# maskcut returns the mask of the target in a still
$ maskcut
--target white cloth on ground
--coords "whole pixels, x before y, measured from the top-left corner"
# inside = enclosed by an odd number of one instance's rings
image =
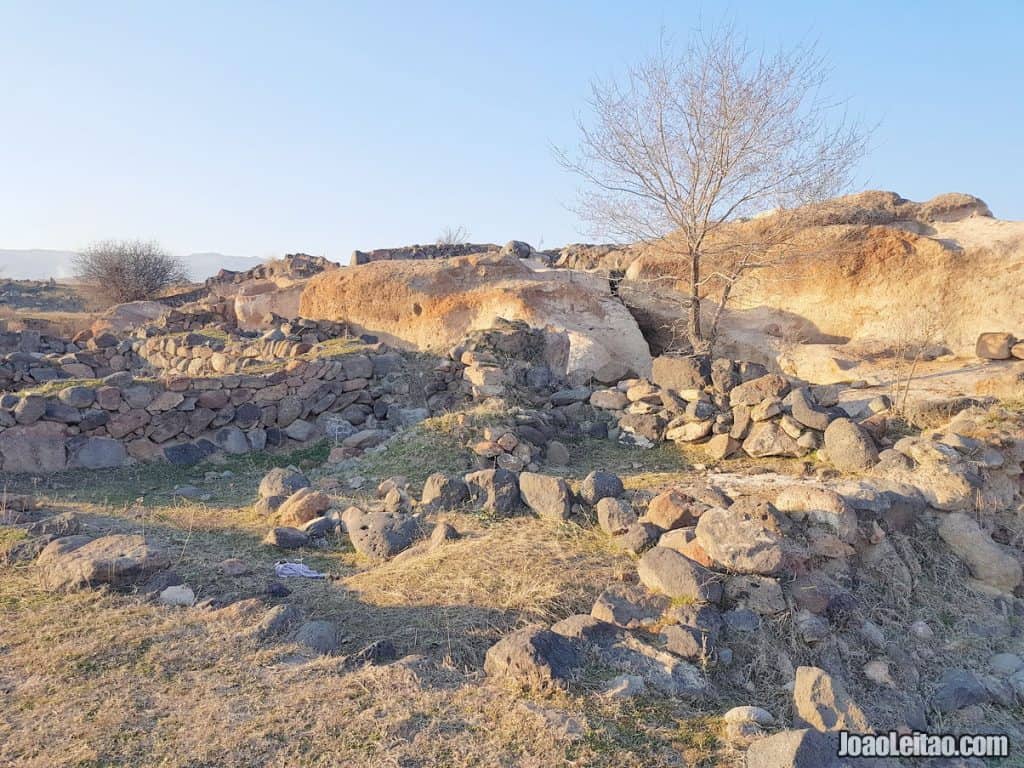
[[[277,576],[282,578],[293,577],[298,577],[314,579],[326,579],[326,574],[315,571],[304,564],[284,561],[280,561],[275,564],[275,572]]]

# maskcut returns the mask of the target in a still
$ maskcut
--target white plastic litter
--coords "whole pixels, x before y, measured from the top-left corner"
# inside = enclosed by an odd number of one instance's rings
[[[158,599],[162,604],[173,606],[180,606],[187,607],[192,606],[195,602],[195,595],[192,589],[185,585],[174,585],[166,588],[159,594]]]
[[[296,577],[315,579],[326,579],[326,574],[315,571],[304,564],[284,561],[280,561],[275,564],[275,573],[279,578]]]

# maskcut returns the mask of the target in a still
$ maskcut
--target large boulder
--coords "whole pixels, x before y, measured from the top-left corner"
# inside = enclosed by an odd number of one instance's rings
[[[488,676],[520,687],[543,689],[562,686],[571,677],[573,670],[581,666],[581,656],[575,642],[540,625],[532,625],[512,633],[491,647],[486,653],[484,669]]]
[[[520,496],[517,475],[509,470],[498,468],[480,470],[467,474],[464,478],[471,500],[485,511],[500,516],[509,516],[518,511]]]
[[[281,497],[287,498],[299,490],[307,487],[311,484],[303,473],[293,468],[275,467],[268,472],[261,480],[258,491],[260,498]]]
[[[571,494],[567,482],[562,478],[530,472],[522,472],[519,476],[519,483],[520,495],[523,503],[541,517],[556,520],[564,520],[569,517],[571,510]]]
[[[706,507],[692,497],[676,487],[663,492],[651,500],[644,516],[646,520],[666,531],[695,525],[698,517]]]
[[[984,531],[972,517],[962,512],[943,515],[937,531],[944,541],[969,567],[973,576],[988,585],[1010,593],[1022,582],[1022,567],[1020,562],[1011,552],[992,540],[988,533]]]
[[[334,655],[338,650],[343,636],[338,627],[334,622],[327,620],[314,620],[305,622],[298,628],[295,638],[297,644],[322,655]]]
[[[36,563],[40,569],[42,582],[49,590],[66,590],[80,587],[107,584],[115,588],[122,588],[144,581],[156,571],[169,566],[170,559],[161,548],[148,543],[143,536],[117,534],[98,538],[70,549],[63,546],[61,538],[50,543],[41,553]]]
[[[739,405],[754,406],[769,398],[781,398],[789,392],[790,385],[786,378],[777,374],[768,374],[745,382],[733,388],[729,394],[730,405],[734,406]]]
[[[7,472],[54,472],[65,468],[67,459],[65,447],[66,427],[62,424],[50,421],[40,421],[32,424],[15,426],[0,432],[0,467]]]
[[[651,549],[642,557],[638,565],[638,572],[641,583],[654,592],[663,594],[671,598],[691,601],[699,603],[716,603],[721,600],[723,589],[721,582],[716,574],[674,550],[659,546]]]
[[[798,457],[807,452],[794,438],[783,430],[777,421],[761,421],[753,424],[742,444],[743,451],[752,457],[759,458],[776,456],[789,457]]]
[[[641,678],[650,687],[668,696],[692,696],[706,692],[708,683],[705,676],[699,668],[674,654],[645,641],[634,632],[624,630],[613,624],[588,616],[574,616],[552,625],[551,631],[577,641],[585,641],[596,658],[598,667]]]
[[[582,482],[579,493],[581,499],[590,506],[596,505],[601,499],[617,497],[624,492],[624,487],[620,478],[614,474],[600,470],[596,470],[589,473]]]
[[[853,509],[842,496],[829,488],[804,484],[785,487],[775,498],[775,507],[795,519],[807,518],[812,522],[830,527],[844,542],[853,544],[857,537],[858,519]]]
[[[780,532],[772,510],[759,508],[754,504],[736,503],[728,508],[712,508],[702,514],[696,526],[696,541],[711,560],[720,566],[736,573],[770,575],[778,572],[783,567],[786,557],[783,537]]]
[[[863,471],[875,465],[878,461],[878,452],[874,442],[868,433],[861,427],[849,419],[839,418],[830,423],[824,434],[825,450],[832,465],[841,471],[852,472]]]
[[[822,669],[815,667],[803,666],[797,669],[793,691],[794,713],[794,727],[799,728],[809,727],[821,731],[846,731],[858,733],[869,733],[871,728],[863,711],[853,700],[846,691],[841,681],[833,677]]]
[[[831,420],[831,415],[827,412],[819,409],[813,399],[808,388],[800,387],[791,391],[790,396],[792,415],[799,423],[807,427],[821,431],[826,430]]]
[[[288,526],[280,526],[270,530],[263,540],[264,543],[281,549],[297,549],[306,546],[309,542],[309,535],[305,532],[296,528]]]
[[[536,271],[515,256],[490,253],[438,260],[376,262],[321,274],[311,280],[302,293],[299,311],[302,317],[346,321],[357,332],[371,332],[392,346],[424,350],[447,350],[459,343],[470,331],[491,328],[499,318],[525,321],[534,327],[551,329],[563,340],[550,343],[548,364],[560,375],[589,372],[601,381],[614,382],[629,373],[642,376],[650,375],[651,354],[635,320],[611,291],[607,281],[584,273],[559,270]]]
[[[638,517],[631,504],[624,500],[613,497],[607,497],[599,500],[595,507],[599,526],[607,533],[614,536],[622,534],[629,530],[637,521]]]
[[[652,594],[640,585],[613,583],[602,592],[595,601],[591,611],[593,617],[620,627],[632,629],[654,624],[658,621],[669,604],[669,600],[666,596]]]
[[[874,764],[871,760],[852,760],[838,757],[838,735],[833,732],[822,732],[811,729],[797,729],[784,731],[753,740],[747,752],[745,765],[749,768],[851,768],[856,764]]]
[[[356,551],[374,562],[383,562],[409,547],[428,533],[420,517],[384,511],[364,512],[356,507],[351,507],[342,514],[342,522]]]
[[[425,480],[420,503],[433,509],[442,510],[451,510],[459,507],[469,500],[470,496],[469,488],[461,477],[447,475],[443,473],[434,473]]]
[[[945,670],[931,699],[932,706],[941,713],[951,713],[969,706],[988,703],[992,699],[992,695],[985,685],[974,673],[969,670],[952,668]]]
[[[986,332],[979,335],[976,344],[976,355],[982,359],[1001,360],[1011,358],[1011,348],[1015,341],[1013,334],[1002,332]]]
[[[69,466],[91,469],[112,468],[121,466],[127,459],[127,452],[123,442],[107,437],[90,437],[79,441],[71,452],[69,459]]]
[[[286,499],[278,509],[279,524],[283,526],[300,527],[306,523],[322,515],[331,506],[331,498],[324,493],[308,487],[297,491]]]
[[[704,355],[693,355],[689,356],[675,355],[663,355],[653,359],[651,380],[661,388],[675,391],[692,390],[701,390],[710,383],[711,367],[710,359]]]

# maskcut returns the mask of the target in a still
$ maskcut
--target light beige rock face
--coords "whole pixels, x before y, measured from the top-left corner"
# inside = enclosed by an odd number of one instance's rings
[[[934,340],[965,356],[973,356],[979,335],[991,331],[1019,332],[1024,326],[1024,284],[1017,276],[1024,265],[1024,222],[996,220],[983,202],[969,195],[949,194],[918,204],[891,192],[871,191],[835,199],[803,210],[804,223],[785,243],[785,279],[773,279],[773,271],[738,282],[722,321],[719,350],[721,354],[768,363],[756,354],[767,345],[796,337],[816,345],[854,339],[878,339],[892,343],[927,330]],[[653,285],[663,292],[672,287],[684,295],[688,278],[685,263],[653,246],[635,247],[620,292],[640,291],[647,298]],[[756,243],[759,227],[771,223],[770,215],[720,228],[715,240]],[[815,350],[815,359],[797,361],[799,369],[816,369],[825,375],[822,381],[843,380],[843,358],[829,360],[827,350]],[[656,319],[662,324],[678,314],[678,295]],[[702,306],[710,316],[716,307],[708,300]],[[706,262],[703,270],[708,274],[717,266]]]
[[[278,510],[279,525],[298,527],[321,515],[330,507],[331,499],[324,493],[307,487],[300,489],[286,499]]]
[[[794,709],[794,727],[799,728],[809,727],[819,731],[835,731],[844,730],[857,733],[871,732],[871,728],[864,713],[848,694],[841,682],[820,668],[803,666],[797,669],[793,693]]]
[[[162,318],[170,312],[170,307],[155,301],[136,301],[116,305],[105,311],[93,324],[91,329],[95,335],[104,332],[111,332],[117,334],[126,334],[140,326],[152,323]]]
[[[611,293],[607,282],[598,276],[557,270],[535,271],[518,259],[492,254],[478,254],[464,257],[432,261],[379,262],[328,272],[311,279],[302,294],[298,314],[315,319],[333,319],[349,323],[357,332],[373,333],[388,343],[401,348],[442,351],[460,342],[469,331],[493,327],[497,319],[522,320],[537,328],[546,328],[568,337],[568,353],[560,365],[566,372],[591,371],[602,381],[615,381],[630,373],[642,376],[650,375],[651,359],[649,348],[630,312]]]
[[[292,318],[300,316],[300,298],[305,287],[305,281],[294,282],[286,281],[263,280],[244,285],[234,297],[234,308],[239,327],[248,330],[260,329],[266,325],[264,318],[272,314],[285,318]]]
[[[1022,568],[1020,562],[1007,550],[992,540],[988,533],[981,529],[977,522],[967,514],[955,513],[944,515],[938,527],[938,533],[953,552],[966,562],[975,578],[989,585],[1006,592],[1011,592],[1022,582]]]
[[[976,355],[984,359],[1001,360],[1011,357],[1011,349],[1015,342],[1013,335],[1006,332],[987,332],[979,335],[976,345]]]
[[[50,590],[66,590],[79,587],[107,584],[117,588],[140,582],[156,571],[169,565],[169,558],[163,550],[148,543],[142,535],[116,535],[102,536],[70,550],[61,546],[62,539],[57,539],[45,548],[37,560],[43,584]]]

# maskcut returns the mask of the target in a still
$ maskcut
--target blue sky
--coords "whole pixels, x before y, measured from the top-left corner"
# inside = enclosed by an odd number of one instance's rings
[[[834,66],[832,92],[849,99],[850,112],[879,126],[860,174],[863,187],[892,189],[915,200],[952,190],[978,194],[1001,218],[1024,219],[1020,177],[1024,171],[1024,2],[862,2],[737,2],[724,5],[683,2],[475,3],[50,2],[0,2],[0,248],[75,248],[102,237],[154,237],[176,252],[207,251],[262,257],[300,250],[346,261],[351,250],[432,241],[445,226],[465,225],[475,242],[521,239],[551,247],[582,239],[571,204],[577,183],[554,163],[550,144],[571,145],[590,78],[615,73],[656,44],[660,28],[682,41],[701,21],[730,18],[756,42],[772,47],[815,38]]]

